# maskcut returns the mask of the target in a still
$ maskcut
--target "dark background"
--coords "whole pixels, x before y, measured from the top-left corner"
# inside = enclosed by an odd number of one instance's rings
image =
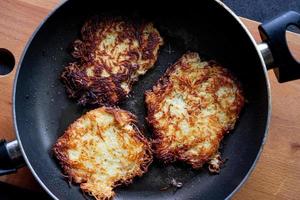
[[[282,13],[287,11],[292,10],[296,11],[300,13],[300,0],[223,0],[223,2],[229,6],[237,15],[245,17],[254,20],[258,21],[263,22],[277,16]],[[21,195],[24,199],[48,199],[46,194],[41,194],[33,193],[29,191],[20,189],[12,186],[10,186],[4,183],[0,183],[0,199],[5,199],[9,200],[14,199],[19,199]]]
[[[262,22],[266,20],[270,19],[276,16],[281,13],[291,10],[292,10],[296,11],[300,13],[300,0],[223,0],[224,3],[234,11],[238,15],[258,21]]]

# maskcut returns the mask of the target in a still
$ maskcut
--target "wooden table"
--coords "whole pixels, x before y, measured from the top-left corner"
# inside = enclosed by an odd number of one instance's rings
[[[272,71],[269,74],[272,91],[272,105],[273,109],[270,130],[268,138],[262,154],[254,171],[246,183],[239,192],[235,194],[234,199],[299,199],[300,197],[300,80],[282,84],[278,84]],[[8,49],[14,53],[17,63],[29,37],[42,20],[59,2],[59,0],[0,0],[0,46]],[[11,140],[15,138],[12,119],[12,84],[15,73],[15,68],[11,73],[5,76],[0,76],[0,138],[4,138]],[[0,177],[0,181],[2,181],[34,190],[40,191],[41,189],[34,179],[27,167],[18,170],[18,173]],[[289,33],[288,39],[292,49],[296,52],[296,56],[300,61],[300,35]],[[242,19],[258,43],[260,40],[257,30],[258,23],[247,19]]]

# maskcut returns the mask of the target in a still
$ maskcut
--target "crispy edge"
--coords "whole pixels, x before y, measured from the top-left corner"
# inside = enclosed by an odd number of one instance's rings
[[[100,109],[104,109],[104,111],[110,113],[114,115],[116,121],[122,125],[123,123],[122,117],[120,114],[120,112],[128,117],[128,122],[132,125],[135,130],[136,134],[134,134],[134,137],[144,144],[146,148],[145,149],[145,154],[147,158],[144,162],[140,164],[141,171],[131,178],[127,179],[123,181],[119,181],[115,183],[110,187],[114,188],[120,185],[127,185],[133,182],[134,177],[140,177],[147,172],[149,166],[153,160],[153,152],[151,147],[151,143],[147,139],[141,132],[137,125],[137,121],[136,116],[129,112],[118,108],[108,107],[101,107]],[[81,118],[81,116],[71,124],[60,138],[56,142],[52,147],[52,151],[55,157],[58,161],[60,166],[62,167],[63,173],[63,177],[67,178],[68,181],[72,183],[73,182],[79,184],[83,183],[86,181],[77,178],[76,172],[72,169],[70,161],[67,155],[68,145],[70,130],[72,130],[75,125]],[[110,200],[113,196],[105,198]],[[89,191],[82,191],[89,194]]]
[[[215,160],[214,155],[219,155],[218,152],[219,144],[223,138],[223,136],[235,127],[230,128],[227,130],[222,130],[222,132],[217,134],[218,138],[217,137],[218,142],[216,151],[211,155],[204,157],[196,159],[190,156],[182,156],[179,149],[175,149],[175,151],[170,151],[167,146],[165,149],[163,144],[161,146],[164,136],[159,130],[155,128],[155,119],[154,117],[157,103],[161,102],[164,97],[164,93],[170,88],[167,88],[171,85],[171,81],[169,79],[170,75],[179,68],[185,67],[184,60],[185,55],[191,57],[189,58],[194,58],[198,57],[198,53],[191,52],[187,52],[176,62],[167,69],[165,73],[157,82],[152,89],[145,91],[145,100],[148,114],[146,120],[149,125],[152,129],[153,133],[152,147],[155,156],[165,164],[169,164],[177,161],[181,161],[190,164],[194,169],[198,169],[202,167],[205,163],[211,160]],[[239,114],[244,104],[244,97],[240,82],[226,69],[222,68],[223,75],[229,78],[234,81],[238,89],[238,95],[235,101],[237,106],[237,119],[239,118]],[[221,67],[216,61],[212,60],[204,67]],[[204,77],[203,80],[207,79],[209,77]],[[216,167],[217,166],[211,166],[211,168]],[[217,169],[216,172],[220,172]]]
[[[129,80],[129,90],[132,91],[132,86],[138,79],[138,77],[131,79],[132,71],[137,70],[134,65],[127,70],[131,73],[112,75],[109,78],[105,77],[94,80],[94,84],[88,86],[89,79],[87,77],[80,69],[82,65],[88,65],[93,64],[101,68],[101,65],[95,62],[92,55],[94,50],[99,42],[99,40],[95,34],[100,27],[100,25],[105,25],[111,23],[116,23],[123,19],[121,17],[103,18],[102,22],[98,17],[94,16],[84,24],[81,30],[81,38],[74,41],[72,46],[73,48],[71,55],[78,61],[71,63],[65,67],[60,77],[61,81],[64,83],[68,97],[73,99],[77,99],[77,102],[81,105],[102,105],[113,106],[124,100],[129,95],[121,88],[120,83],[125,80]],[[150,23],[142,22],[144,23],[138,24],[133,23],[129,28],[136,29],[137,36],[126,34],[129,38],[138,40],[140,44],[140,50],[142,54],[142,59],[146,59],[144,65],[149,65],[143,69],[148,70],[153,67],[156,61],[157,61],[159,48],[164,44],[163,39],[158,30]],[[154,30],[146,40],[143,36],[143,32],[147,25],[151,24]],[[131,20],[124,20],[127,24]],[[102,87],[99,87],[99,83],[101,83]],[[136,56],[133,52],[132,56]]]

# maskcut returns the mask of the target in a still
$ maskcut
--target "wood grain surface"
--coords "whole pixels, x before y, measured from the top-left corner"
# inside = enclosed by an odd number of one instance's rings
[[[272,114],[270,130],[263,152],[253,173],[240,191],[236,193],[233,199],[241,199],[245,200],[258,199],[300,199],[300,94],[300,80],[281,84],[277,83],[273,71],[268,71],[272,90]],[[0,0],[0,48],[6,48],[14,53],[17,63],[28,39],[39,24],[47,15],[59,2],[59,0]],[[0,77],[0,138],[5,138],[10,141],[15,138],[12,121],[12,84],[15,73],[15,68],[10,74]],[[33,190],[41,190],[28,169],[24,167],[15,174],[0,177],[0,181],[2,181]],[[295,56],[300,60],[300,35],[289,33],[287,38],[290,46],[293,51]],[[258,23],[253,21],[241,18],[257,41],[258,43],[260,39],[257,29]]]

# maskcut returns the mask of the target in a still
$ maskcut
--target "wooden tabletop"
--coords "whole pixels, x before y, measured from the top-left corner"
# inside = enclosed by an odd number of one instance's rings
[[[270,130],[263,152],[253,173],[240,191],[236,193],[233,199],[241,199],[245,200],[256,199],[300,199],[300,80],[281,84],[277,83],[276,79],[272,71],[269,71],[272,93],[272,114]],[[0,48],[7,48],[14,54],[17,63],[28,39],[39,24],[47,15],[59,2],[59,0],[0,0]],[[15,138],[12,119],[12,84],[15,73],[15,68],[10,74],[0,77],[0,138],[5,138],[10,141]],[[30,189],[40,191],[41,189],[36,182],[28,169],[24,167],[15,174],[0,177],[0,181],[2,181]],[[300,60],[300,35],[289,33],[287,37],[291,48],[295,52],[295,56]],[[258,43],[260,40],[257,30],[258,23],[247,19],[242,19]]]

